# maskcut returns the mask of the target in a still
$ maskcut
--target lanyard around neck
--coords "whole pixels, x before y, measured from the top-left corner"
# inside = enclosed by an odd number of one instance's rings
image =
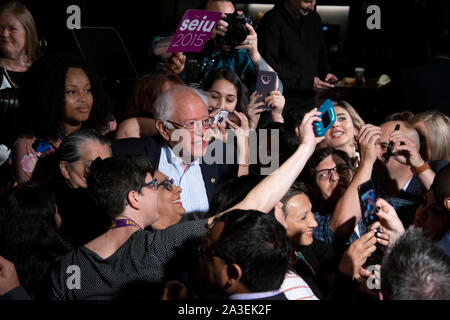
[[[141,231],[142,228],[134,221],[132,219],[127,217],[128,218],[122,219],[115,219],[110,228],[110,229],[114,229],[122,227],[134,226],[138,227]]]

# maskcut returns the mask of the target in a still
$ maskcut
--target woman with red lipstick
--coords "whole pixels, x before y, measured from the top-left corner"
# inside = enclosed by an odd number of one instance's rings
[[[22,125],[20,129],[21,135],[14,144],[12,150],[13,169],[18,183],[22,183],[29,180],[38,159],[54,152],[59,146],[64,137],[81,128],[91,128],[96,129],[104,134],[109,131],[114,122],[110,112],[110,105],[103,90],[98,81],[78,57],[67,55],[46,56],[36,62],[30,70],[20,107],[19,113]]]
[[[354,108],[346,101],[334,101],[333,103],[336,115],[336,120],[330,129],[326,132],[324,144],[333,148],[346,152],[352,160],[352,164],[357,167],[360,160],[358,151],[358,147],[356,139],[361,128],[365,123]]]

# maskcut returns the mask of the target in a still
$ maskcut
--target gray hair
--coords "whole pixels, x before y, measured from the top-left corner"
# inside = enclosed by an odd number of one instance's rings
[[[421,229],[410,227],[397,241],[391,252],[384,257],[381,272],[381,288],[384,298],[391,300],[450,300],[450,258],[445,252],[429,239],[425,238]]]
[[[204,103],[206,108],[208,107],[208,93],[202,90],[185,85],[176,85],[171,87],[159,95],[156,100],[154,106],[154,111],[155,119],[163,121],[171,129],[171,124],[166,121],[171,118],[175,104],[173,98],[178,91],[189,91],[197,95],[201,98]]]
[[[104,136],[94,129],[83,128],[76,131],[65,138],[59,147],[57,151],[57,157],[58,161],[65,161],[69,163],[72,163],[79,160],[82,156],[80,148],[82,144],[88,141],[94,141],[98,142],[103,145],[107,145],[111,149],[111,144],[109,140]]]

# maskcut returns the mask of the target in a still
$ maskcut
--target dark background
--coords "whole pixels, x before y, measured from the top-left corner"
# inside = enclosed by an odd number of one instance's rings
[[[345,5],[350,7],[347,36],[339,40],[338,49],[330,53],[330,58],[335,74],[340,78],[353,75],[353,71],[356,66],[366,68],[366,78],[377,77],[383,73],[391,74],[396,69],[426,62],[427,56],[427,35],[433,26],[438,25],[450,26],[450,8],[448,0],[348,0],[318,0],[317,5]],[[186,0],[143,1],[131,0],[114,2],[103,0],[24,1],[34,16],[40,37],[47,42],[47,51],[71,50],[79,52],[71,31],[67,29],[66,22],[69,16],[66,12],[68,6],[76,3],[81,9],[81,26],[112,27],[118,31],[138,74],[149,71],[154,67],[155,61],[149,58],[148,52],[152,37],[159,35],[167,35],[174,31],[185,10],[191,8],[198,8],[202,1]],[[104,82],[116,101],[118,117],[129,93],[132,79],[114,79],[110,77]],[[389,97],[389,93],[377,92],[374,98],[367,92],[360,96],[354,95],[352,102],[374,114],[378,113]],[[368,30],[366,26],[368,15],[366,11],[367,5],[377,4],[381,9],[381,30]],[[106,68],[114,69],[120,67],[121,61],[105,60]],[[236,2],[243,5],[254,2],[242,0]],[[277,1],[267,1],[261,0],[256,3],[274,3]],[[108,50],[98,46],[98,50]]]

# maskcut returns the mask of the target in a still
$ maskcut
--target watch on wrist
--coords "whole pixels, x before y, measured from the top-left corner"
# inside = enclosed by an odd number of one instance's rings
[[[430,168],[429,164],[425,161],[422,165],[416,168],[412,167],[411,166],[411,170],[416,177],[426,170],[430,169]]]

